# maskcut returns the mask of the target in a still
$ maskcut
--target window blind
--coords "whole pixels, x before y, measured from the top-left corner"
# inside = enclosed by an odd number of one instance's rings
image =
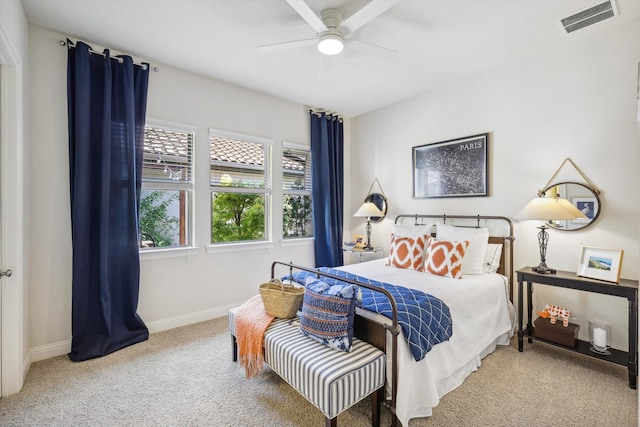
[[[143,180],[153,182],[178,184],[177,187],[188,187],[192,180],[192,162],[194,134],[189,132],[158,127],[145,127],[143,167],[142,172]]]
[[[307,194],[311,193],[312,187],[311,162],[311,154],[309,150],[296,149],[284,147],[283,152],[283,190],[288,193],[301,192]]]
[[[264,143],[247,141],[214,135],[210,135],[211,175],[210,182],[212,186],[217,186],[237,188],[254,188],[269,189],[270,185],[269,176],[269,163],[270,145]]]

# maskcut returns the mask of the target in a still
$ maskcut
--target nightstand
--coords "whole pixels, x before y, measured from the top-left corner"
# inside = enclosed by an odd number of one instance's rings
[[[384,252],[383,248],[379,247],[375,247],[371,250],[364,250],[360,248],[349,248],[343,247],[343,251],[345,256],[345,264],[353,264],[353,263],[369,261],[384,258]]]

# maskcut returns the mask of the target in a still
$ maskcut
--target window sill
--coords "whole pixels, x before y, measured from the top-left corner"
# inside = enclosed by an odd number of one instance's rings
[[[259,242],[247,242],[223,243],[219,244],[211,245],[206,248],[207,254],[213,254],[233,252],[252,250],[263,249],[269,249],[274,247],[274,243],[271,241],[261,241]]]
[[[314,243],[314,238],[312,237],[303,237],[301,238],[292,238],[284,239],[280,242],[280,246],[282,247],[299,246],[312,246]]]
[[[161,259],[181,257],[188,257],[193,256],[198,254],[201,248],[195,247],[180,247],[178,248],[156,249],[146,250],[142,250],[139,252],[140,256],[140,261],[144,261]]]

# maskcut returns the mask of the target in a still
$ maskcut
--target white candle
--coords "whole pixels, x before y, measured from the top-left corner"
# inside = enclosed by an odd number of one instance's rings
[[[600,348],[606,348],[607,346],[607,334],[605,329],[597,327],[594,327],[593,332],[593,343],[595,347]]]

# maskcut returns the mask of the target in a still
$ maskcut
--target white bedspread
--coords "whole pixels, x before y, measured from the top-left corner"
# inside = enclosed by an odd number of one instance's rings
[[[482,358],[495,350],[496,345],[508,345],[514,326],[515,312],[508,298],[507,278],[499,274],[467,275],[460,279],[452,279],[417,271],[386,266],[387,258],[378,260],[344,266],[339,269],[372,279],[423,291],[439,298],[449,307],[453,322],[453,334],[450,340],[436,345],[419,363],[414,360],[405,339],[400,335],[398,339],[398,389],[396,403],[397,416],[402,425],[407,426],[410,419],[432,415],[432,408],[438,404],[441,397],[459,386],[467,376],[480,366]],[[368,312],[362,314],[370,317],[387,319],[377,314]],[[391,373],[390,361],[388,357],[388,379]]]

